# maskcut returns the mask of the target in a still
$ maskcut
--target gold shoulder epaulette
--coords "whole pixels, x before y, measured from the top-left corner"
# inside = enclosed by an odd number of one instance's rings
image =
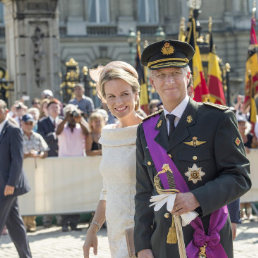
[[[143,121],[144,121],[150,118],[151,117],[161,113],[162,111],[163,113],[163,109],[159,110],[151,114],[143,119]]]
[[[209,106],[222,110],[228,110],[229,108],[229,107],[222,105],[209,102],[205,102],[202,104]]]

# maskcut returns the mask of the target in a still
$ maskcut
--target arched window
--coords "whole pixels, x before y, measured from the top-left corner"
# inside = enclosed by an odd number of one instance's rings
[[[88,17],[89,22],[94,23],[105,23],[109,22],[109,1],[107,0],[89,0],[88,3],[89,3],[88,8]]]
[[[138,0],[138,22],[140,23],[157,24],[159,19],[158,14],[158,5],[157,0]]]

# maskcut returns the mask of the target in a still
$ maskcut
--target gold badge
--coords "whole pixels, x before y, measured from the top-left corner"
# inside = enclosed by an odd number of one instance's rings
[[[235,143],[238,147],[240,145],[241,141],[241,140],[237,137],[235,141]]]
[[[187,117],[187,123],[191,123],[193,120],[192,116],[190,115],[188,116]]]
[[[192,181],[195,185],[198,181],[202,181],[202,177],[206,174],[201,170],[202,168],[200,167],[199,169],[196,164],[192,164],[194,165],[190,168],[188,166],[188,171],[184,173],[188,177],[188,181]]]
[[[186,142],[184,142],[184,144],[194,147],[196,147],[205,143],[207,142],[205,141],[200,141],[199,142],[198,137],[194,136],[193,138],[192,136],[192,141]]]
[[[166,42],[162,48],[161,51],[163,55],[169,55],[174,53],[174,47],[169,44],[171,43],[167,42]]]
[[[162,120],[160,120],[157,125],[157,129],[158,128],[162,125]]]

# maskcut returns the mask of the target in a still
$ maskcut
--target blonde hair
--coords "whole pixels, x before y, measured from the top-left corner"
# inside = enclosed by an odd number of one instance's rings
[[[89,123],[89,124],[91,131],[93,130],[92,126],[92,122],[95,120],[99,119],[101,121],[102,127],[105,125],[105,119],[102,113],[98,111],[95,111],[92,113],[91,114],[88,121]]]
[[[132,87],[132,91],[138,95],[140,91],[140,86],[138,80],[138,74],[134,67],[127,63],[122,61],[112,61],[105,66],[101,72],[98,84],[98,94],[100,95],[101,99],[106,99],[105,88],[105,83],[112,80],[119,79],[123,80],[127,83]],[[139,100],[138,98],[135,109],[137,110],[139,107]]]

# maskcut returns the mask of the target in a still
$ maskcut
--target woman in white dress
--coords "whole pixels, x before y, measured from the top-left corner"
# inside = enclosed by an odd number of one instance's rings
[[[101,135],[100,142],[102,145],[102,160],[100,166],[100,171],[103,177],[103,188],[95,214],[91,224],[87,232],[86,239],[83,248],[85,258],[89,258],[89,251],[92,247],[95,255],[97,254],[97,233],[106,219],[109,244],[112,258],[129,258],[126,241],[125,234],[126,229],[134,226],[134,213],[135,211],[134,202],[136,179],[136,136],[137,126],[142,121],[136,112],[139,104],[139,90],[138,75],[135,69],[130,65],[124,62],[118,61],[113,61],[105,66],[100,75],[99,88],[102,99],[106,102],[108,107],[111,112],[118,120],[117,124],[108,125],[104,127]]]

